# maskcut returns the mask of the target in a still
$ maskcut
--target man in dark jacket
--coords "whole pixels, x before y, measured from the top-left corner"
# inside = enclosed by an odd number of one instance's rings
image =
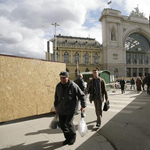
[[[120,79],[121,92],[122,94],[125,93],[125,79],[124,81],[123,76],[121,80]]]
[[[77,79],[74,80],[74,81],[80,88],[84,93],[85,90],[85,86],[83,78],[83,75],[81,74],[79,74]],[[79,106],[79,100],[77,100],[77,104],[75,112],[75,116],[76,115],[78,114]]]
[[[132,91],[132,86],[135,91],[135,80],[133,76],[130,82],[131,86],[130,88]]]
[[[104,100],[104,96],[105,94],[105,98],[106,102],[108,100],[108,96],[106,88],[105,81],[101,78],[98,76],[98,71],[96,68],[94,71],[93,69],[93,74],[94,78],[89,81],[87,88],[88,91],[86,91],[90,94],[89,97],[90,102],[92,103],[93,100],[94,102],[95,110],[97,118],[97,122],[96,126],[99,127],[100,127],[101,123],[102,111],[102,103]]]
[[[84,110],[86,106],[85,99],[85,95],[77,85],[69,79],[69,73],[67,72],[60,72],[60,83],[57,84],[55,94],[55,98],[54,105],[56,112],[59,116],[59,118],[60,126],[64,134],[64,136],[66,139],[63,143],[63,145],[67,145],[65,144],[71,145],[75,142],[76,138],[76,131],[75,127],[73,123],[73,118],[75,111],[76,105],[76,101],[77,103],[76,96],[81,102],[81,111],[85,111]]]
[[[150,94],[150,74],[149,72],[145,79],[145,83],[147,84],[147,94]]]

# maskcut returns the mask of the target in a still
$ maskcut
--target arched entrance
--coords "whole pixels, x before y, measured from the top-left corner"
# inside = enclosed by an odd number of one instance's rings
[[[104,9],[100,18],[100,20],[102,24],[102,57],[102,69],[105,70],[109,70],[114,76],[119,78],[124,77],[128,77],[135,76],[133,77],[142,76],[142,73],[146,75],[150,70],[150,27],[148,19],[143,14],[145,13],[140,12],[138,8],[135,8],[129,16],[127,16],[121,15],[121,11],[112,9]]]
[[[125,42],[126,58],[126,69],[127,73],[126,76],[129,77],[135,77],[144,75],[148,75],[147,74],[149,70],[148,66],[147,66],[150,62],[149,57],[150,59],[150,44],[147,38],[143,35],[139,33],[132,33],[127,37]]]

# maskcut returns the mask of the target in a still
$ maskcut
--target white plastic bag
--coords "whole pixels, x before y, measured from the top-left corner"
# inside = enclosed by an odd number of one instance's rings
[[[81,118],[78,125],[78,131],[81,136],[82,137],[86,135],[88,131],[87,126],[84,120],[84,118]]]
[[[59,116],[56,114],[51,122],[49,126],[51,129],[57,129],[59,121]]]

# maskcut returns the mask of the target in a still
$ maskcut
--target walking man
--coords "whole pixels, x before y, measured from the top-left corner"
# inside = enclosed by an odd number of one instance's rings
[[[84,93],[85,91],[85,86],[83,78],[83,75],[81,74],[79,74],[77,79],[74,81],[80,88]],[[75,112],[75,116],[76,115],[78,114],[79,106],[79,100],[77,100],[77,104]]]
[[[57,84],[55,94],[55,98],[54,105],[56,113],[59,115],[59,119],[60,127],[62,130],[64,134],[65,139],[66,139],[63,143],[63,145],[67,145],[65,144],[72,145],[76,140],[76,131],[75,127],[73,123],[73,119],[75,111],[76,105],[76,101],[77,103],[76,96],[81,102],[81,112],[83,112],[84,111],[86,106],[85,99],[85,95],[79,87],[75,83],[70,80],[69,79],[69,73],[67,72],[60,72],[59,77],[60,75],[60,82]]]
[[[120,81],[121,90],[122,94],[125,93],[125,81],[122,76],[122,79]]]
[[[147,94],[150,94],[150,73],[148,73],[148,75],[146,77],[145,81],[147,85]]]
[[[105,97],[106,102],[108,100],[108,96],[106,88],[105,82],[102,78],[98,76],[98,70],[96,69],[94,70],[93,71],[93,79],[90,80],[87,87],[88,91],[86,91],[90,94],[89,97],[90,102],[92,103],[93,100],[94,102],[95,110],[97,118],[97,121],[96,126],[99,127],[100,127],[101,123],[102,111],[102,103],[104,100],[104,95]]]
[[[133,76],[130,82],[131,84],[130,90],[131,89],[132,91],[132,86],[135,91],[135,80]]]

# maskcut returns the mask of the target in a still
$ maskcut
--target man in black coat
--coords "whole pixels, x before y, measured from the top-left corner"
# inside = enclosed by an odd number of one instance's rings
[[[147,85],[147,94],[150,94],[150,73],[148,73],[148,75],[146,77],[145,82]]]
[[[82,113],[85,109],[86,105],[85,99],[85,95],[79,87],[79,86],[70,80],[69,79],[69,73],[67,72],[60,72],[60,82],[57,84],[55,94],[55,98],[54,105],[56,113],[59,115],[59,120],[60,126],[64,134],[64,136],[66,139],[63,143],[63,145],[67,145],[66,144],[70,145],[74,144],[74,143],[76,139],[76,131],[75,127],[73,123],[73,119],[75,111],[77,99],[76,98],[77,96],[80,101],[81,101],[81,111]]]
[[[85,86],[83,78],[83,75],[81,74],[79,74],[77,79],[74,80],[74,81],[80,88],[84,93],[85,90]],[[79,114],[78,113],[79,107],[79,100],[77,100],[76,110],[75,111],[75,115]]]
[[[122,79],[120,81],[121,90],[122,94],[125,93],[125,81],[122,76]]]

